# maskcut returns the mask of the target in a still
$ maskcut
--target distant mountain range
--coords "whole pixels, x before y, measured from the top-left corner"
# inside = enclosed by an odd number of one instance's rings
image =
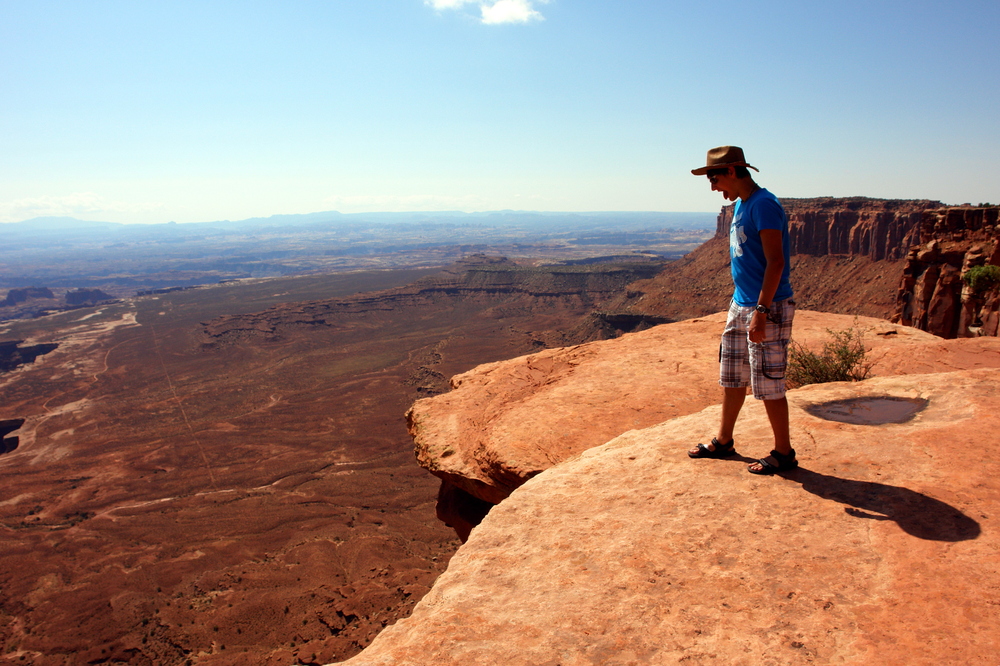
[[[334,211],[249,218],[235,221],[225,220],[192,223],[130,224],[85,220],[69,217],[38,217],[18,222],[0,224],[0,235],[29,231],[33,233],[70,230],[90,232],[100,230],[116,233],[140,234],[144,229],[147,233],[205,231],[215,229],[222,231],[297,227],[330,228],[361,225],[376,226],[424,224],[437,225],[470,225],[494,227],[517,227],[534,231],[570,228],[579,229],[602,227],[613,224],[624,230],[658,228],[696,229],[714,227],[716,214],[701,212],[544,212],[504,210],[488,212],[468,213],[459,211],[413,212],[342,213]]]

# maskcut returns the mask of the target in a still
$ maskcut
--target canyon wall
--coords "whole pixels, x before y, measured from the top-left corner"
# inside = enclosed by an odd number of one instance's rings
[[[919,241],[919,226],[924,212],[941,209],[944,205],[937,201],[823,197],[804,199],[781,199],[789,218],[792,258],[792,281],[799,307],[842,314],[889,318],[896,309],[896,292],[901,278],[908,249]],[[728,231],[733,206],[725,206],[718,215],[716,236],[681,259],[670,263],[655,277],[634,283],[607,307],[615,312],[642,313],[678,320],[706,315],[726,308],[732,293],[729,265]]]
[[[893,320],[946,338],[988,336],[997,336],[1000,325],[1000,296],[996,287],[975,291],[961,277],[972,268],[985,265],[1000,266],[1000,206],[963,206],[927,210],[921,215],[917,242],[907,253],[903,275],[899,287]]]
[[[898,261],[905,258],[907,249],[917,242],[920,222],[925,211],[942,207],[941,202],[926,200],[892,200],[857,197],[839,198],[823,197],[806,199],[790,198],[781,200],[789,219],[789,229],[792,254],[813,256],[840,255],[867,257],[875,261],[883,260]],[[732,213],[731,205],[719,217],[717,235],[728,236],[728,228]]]
[[[923,200],[903,201],[860,198],[782,199],[788,215],[796,292],[814,300],[831,278],[836,279],[836,271],[809,271],[818,261],[803,257],[824,258],[828,263],[831,256],[884,262],[884,270],[875,276],[858,273],[849,276],[856,284],[844,286],[865,301],[883,303],[888,295],[884,278],[899,274],[895,298],[887,318],[946,338],[996,336],[1000,330],[1000,292],[995,286],[976,291],[961,278],[973,267],[989,265],[1000,266],[1000,206],[982,205],[945,206],[939,202]],[[717,238],[726,236],[733,209],[727,206],[718,217]],[[825,297],[826,303],[809,302],[807,306],[842,313],[843,307],[829,307],[834,298]],[[870,293],[873,281],[882,294]]]

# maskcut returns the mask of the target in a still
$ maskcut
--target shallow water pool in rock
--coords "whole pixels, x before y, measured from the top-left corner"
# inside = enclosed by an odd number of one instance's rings
[[[858,425],[877,425],[903,423],[908,421],[927,406],[928,400],[919,398],[906,398],[887,396],[868,396],[827,402],[808,406],[804,409],[814,416],[828,420]]]

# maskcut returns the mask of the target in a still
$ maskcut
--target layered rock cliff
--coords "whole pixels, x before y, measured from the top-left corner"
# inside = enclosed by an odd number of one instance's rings
[[[887,200],[862,197],[838,198],[782,199],[789,221],[792,254],[813,256],[842,255],[866,257],[874,261],[886,260],[897,261],[905,257],[908,248],[916,242],[919,223],[925,211],[942,207],[941,202],[925,200]],[[728,225],[719,231],[728,233]]]
[[[971,207],[962,206],[927,210],[921,216],[918,241],[907,253],[905,267],[898,291],[894,320],[948,338],[986,336],[997,336],[1000,328],[1000,293],[995,287],[978,292],[961,279],[972,268],[985,265],[1000,266],[1000,206]]]
[[[789,218],[794,286],[799,306],[824,311],[887,318],[948,338],[1000,334],[1000,293],[995,289],[976,294],[961,278],[971,267],[1000,264],[1000,206],[948,206],[929,200],[886,200],[853,198],[781,199]],[[733,208],[727,205],[719,215],[716,236],[689,255],[668,265],[657,277],[633,283],[625,293],[607,306],[610,310],[666,316],[674,320],[700,316],[722,308],[731,294],[728,249],[728,230]]]
[[[919,226],[924,212],[941,208],[941,202],[922,200],[895,200],[827,197],[807,199],[781,199],[789,218],[792,256],[793,284],[800,307],[838,313],[888,318],[896,309],[895,293],[901,277],[908,249],[919,240]],[[668,265],[655,278],[636,282],[607,308],[624,312],[640,312],[668,317],[675,320],[705,315],[725,307],[733,291],[729,273],[728,230],[733,208],[726,205],[719,214],[715,237],[683,258]]]
[[[54,299],[55,297],[51,290],[45,287],[28,287],[26,288],[15,288],[9,290],[4,299],[0,300],[0,307],[15,305],[26,301],[35,298]]]

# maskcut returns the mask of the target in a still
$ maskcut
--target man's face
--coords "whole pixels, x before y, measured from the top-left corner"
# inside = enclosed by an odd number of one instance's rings
[[[713,175],[707,176],[711,184],[712,191],[719,191],[728,201],[734,201],[737,197],[735,190],[736,178],[732,167],[727,167],[725,174]]]

